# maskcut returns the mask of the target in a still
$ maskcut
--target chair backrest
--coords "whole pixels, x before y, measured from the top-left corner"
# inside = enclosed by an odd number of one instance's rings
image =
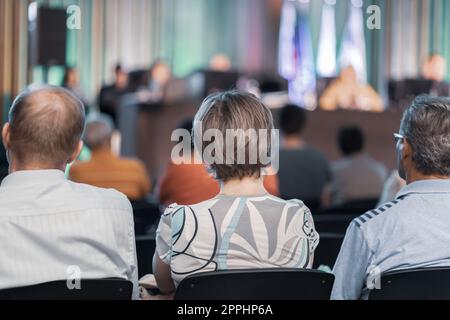
[[[152,226],[158,223],[160,216],[160,210],[158,204],[151,203],[144,201],[132,201],[131,204],[132,204],[134,221],[135,229],[135,235],[145,235]]]
[[[315,215],[314,218],[315,229],[320,233],[326,233],[345,234],[347,229],[350,224],[352,220],[361,215],[347,214],[321,214],[319,215]]]
[[[147,236],[136,236],[136,250],[137,254],[138,268],[139,278],[145,275],[153,272],[152,263],[153,256],[155,251],[156,244],[155,235],[149,235]]]
[[[177,289],[175,296],[175,300],[327,300],[330,296],[334,280],[334,275],[315,270],[291,269],[286,269],[278,268],[276,269],[265,269],[235,270],[200,273],[191,275],[182,280]]]
[[[29,286],[0,290],[0,300],[131,300],[133,287],[132,281],[116,278],[108,279],[85,279],[80,281],[80,289],[69,289],[66,280],[61,280],[43,283]]]
[[[375,289],[370,291],[369,300],[450,300],[450,267],[441,267],[439,268],[426,268],[397,271],[383,274],[380,281],[381,289]]]
[[[320,239],[319,244],[316,249],[314,253],[314,268],[318,268],[321,265],[325,265],[333,268],[341,248],[342,243],[345,235],[344,234],[324,233],[320,233]]]

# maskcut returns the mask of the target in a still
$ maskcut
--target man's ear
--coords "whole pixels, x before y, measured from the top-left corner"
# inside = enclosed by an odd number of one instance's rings
[[[74,162],[78,157],[82,150],[84,145],[83,141],[80,140],[77,147],[70,158],[68,162],[69,164]]]
[[[6,150],[11,149],[9,148],[10,144],[10,127],[9,123],[5,123],[2,129],[2,138],[3,144]]]
[[[403,146],[402,155],[403,159],[407,159],[411,160],[412,152],[412,148],[410,144],[407,139],[404,139]]]

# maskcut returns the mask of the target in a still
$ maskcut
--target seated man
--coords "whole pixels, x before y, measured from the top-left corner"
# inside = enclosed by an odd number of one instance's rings
[[[131,200],[142,200],[151,191],[151,185],[147,171],[144,166],[140,161],[133,159],[122,159],[113,154],[111,150],[111,138],[114,130],[112,122],[107,116],[101,116],[87,122],[84,137],[84,141],[91,150],[92,154],[90,161],[76,162],[70,169],[70,179],[76,182],[89,184],[95,186],[105,188],[113,188],[123,193]]]
[[[368,275],[376,277],[381,273],[404,269],[450,266],[450,158],[449,154],[450,146],[450,99],[421,96],[405,111],[400,128],[400,134],[395,134],[400,176],[406,180],[407,184],[397,195],[396,200],[385,204],[379,208],[368,212],[352,222],[348,229],[336,263],[333,272],[336,277],[332,293],[332,299],[358,299],[367,297]]]
[[[437,53],[434,53],[429,56],[425,62],[422,67],[422,77],[427,80],[431,80],[431,85],[429,88],[429,94],[435,96],[450,96],[450,85],[445,81],[446,73],[446,62],[445,58],[441,55]]]
[[[382,191],[383,185],[387,177],[387,171],[384,165],[371,158],[364,150],[365,139],[362,130],[357,127],[344,127],[339,130],[338,139],[338,144],[341,152],[344,158],[332,164],[332,176],[333,174],[332,189],[333,205],[340,205],[353,201],[373,199],[378,199]]]
[[[122,96],[128,93],[128,75],[119,64],[114,69],[115,79],[113,84],[102,87],[99,96],[99,108],[101,112],[110,116],[116,125],[118,120],[117,115],[119,107],[120,100]]]
[[[39,88],[25,90],[14,101],[9,114],[9,122],[4,125],[2,133],[3,141],[8,152],[10,175],[3,180],[0,189],[0,289],[25,286],[58,280],[66,280],[76,269],[82,279],[92,279],[118,277],[132,281],[134,286],[133,298],[138,298],[137,267],[132,209],[130,203],[124,195],[114,190],[101,189],[65,180],[64,171],[67,165],[76,159],[83,145],[80,139],[84,126],[84,108],[79,99],[65,89],[47,86]]]
[[[280,127],[283,137],[282,144],[279,155],[279,169],[278,173],[279,187],[281,197],[285,199],[298,198],[305,202],[313,213],[316,213],[320,206],[321,200],[327,186],[331,179],[331,171],[326,156],[319,151],[309,146],[302,137],[303,130],[307,123],[308,111],[297,106],[293,105],[287,105],[281,110],[280,119]]]
[[[325,91],[320,99],[319,104],[322,109],[330,111],[340,109],[338,108],[379,112],[384,110],[383,100],[378,94],[370,85],[359,83],[357,77],[355,70],[352,66],[347,66],[349,67],[343,68],[338,78],[333,82],[330,85]]]

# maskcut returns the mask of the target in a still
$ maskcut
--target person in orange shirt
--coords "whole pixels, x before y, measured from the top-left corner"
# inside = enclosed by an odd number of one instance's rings
[[[118,157],[112,152],[111,145],[111,139],[114,129],[112,121],[109,117],[101,115],[87,122],[83,141],[91,149],[92,153],[91,159],[87,161],[76,162],[70,169],[69,176],[72,181],[82,183],[88,184],[99,187],[116,189],[124,194],[131,200],[142,200],[151,190],[151,183],[146,169],[143,163],[136,159],[126,159]]]
[[[161,204],[168,205],[175,203],[182,205],[188,205],[195,204],[213,198],[218,194],[220,189],[219,182],[208,173],[205,164],[195,164],[193,159],[185,159],[184,163],[179,164],[169,163],[165,173],[161,181],[159,189],[159,200]],[[268,192],[275,196],[279,196],[278,185],[278,177],[275,175],[266,175],[264,179],[264,186]],[[188,119],[179,126],[179,129],[184,129],[192,132],[192,119]],[[194,150],[191,151],[193,155]]]

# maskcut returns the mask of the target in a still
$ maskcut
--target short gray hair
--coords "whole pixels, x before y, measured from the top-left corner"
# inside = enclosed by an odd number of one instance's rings
[[[405,136],[412,148],[412,158],[417,170],[423,174],[428,175],[437,174],[445,176],[450,176],[450,99],[442,97],[434,97],[423,95],[416,98],[408,109],[404,113],[400,129],[401,134]]]
[[[114,127],[112,119],[109,116],[100,114],[88,118],[85,129],[83,139],[86,145],[92,150],[101,147],[110,141],[112,135],[114,130]]]

